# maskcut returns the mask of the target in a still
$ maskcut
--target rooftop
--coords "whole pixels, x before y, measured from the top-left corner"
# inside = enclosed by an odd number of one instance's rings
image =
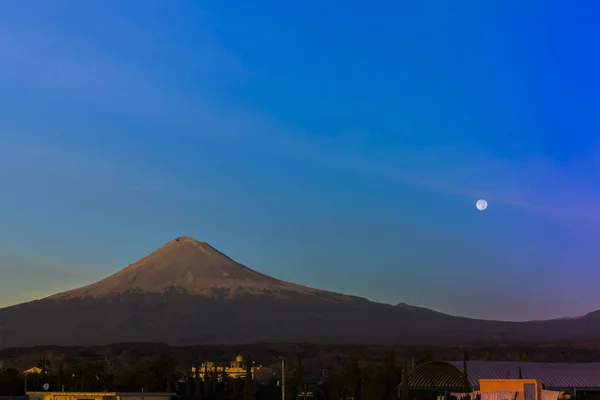
[[[546,389],[595,389],[600,390],[600,363],[553,363],[489,361],[468,361],[467,366],[467,372],[469,383],[473,388],[478,388],[480,379],[533,379],[541,380]],[[462,388],[463,370],[463,361],[435,361],[419,365],[409,376],[409,387],[414,388],[437,388],[458,389]]]

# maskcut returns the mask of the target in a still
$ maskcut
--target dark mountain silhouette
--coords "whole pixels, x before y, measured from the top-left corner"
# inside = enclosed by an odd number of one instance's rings
[[[146,257],[105,279],[90,285],[27,303],[0,309],[0,347],[44,345],[97,345],[122,342],[163,342],[175,345],[252,343],[257,342],[308,342],[324,344],[433,344],[517,340],[542,341],[568,339],[600,339],[600,319],[593,312],[582,318],[518,323],[480,320],[451,316],[431,310],[401,303],[395,306],[373,302],[363,298],[314,289],[282,281],[256,272],[236,262],[205,243],[184,237],[173,240]]]

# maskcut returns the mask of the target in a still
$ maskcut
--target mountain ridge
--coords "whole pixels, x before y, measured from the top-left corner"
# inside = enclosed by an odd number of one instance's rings
[[[508,322],[460,317],[402,303],[395,305],[374,302],[364,298],[316,289],[280,280],[257,272],[235,261],[206,243],[187,237],[181,237],[167,243],[138,261],[100,281],[38,300],[0,309],[0,347],[12,347],[42,345],[97,345],[124,342],[159,342],[176,345],[229,344],[266,342],[309,342],[317,344],[408,344],[418,345],[460,343],[476,341],[495,342],[510,340],[531,341],[546,341],[568,339],[600,339],[600,313],[593,312],[582,318],[523,322]]]

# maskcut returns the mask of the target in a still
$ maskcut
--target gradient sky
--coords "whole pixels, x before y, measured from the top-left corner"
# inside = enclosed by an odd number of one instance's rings
[[[208,243],[255,270],[286,280],[390,303],[404,302],[458,315],[517,320],[579,315],[600,308],[600,245],[600,55],[597,1],[355,1],[256,1],[17,0],[0,3],[0,305],[14,304],[95,281],[128,265],[177,236],[192,236]],[[474,203],[481,196],[489,201],[488,211],[478,213]]]

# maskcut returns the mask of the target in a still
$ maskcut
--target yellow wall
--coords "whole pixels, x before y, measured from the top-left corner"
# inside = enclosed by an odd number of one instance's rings
[[[126,393],[104,392],[28,392],[30,400],[143,400],[170,400],[170,394],[164,393]]]
[[[43,372],[42,369],[41,369],[37,367],[34,367],[22,372],[27,375],[40,374]]]
[[[542,387],[541,381],[533,379],[480,379],[480,392],[483,393],[498,392],[502,391],[507,392],[518,392],[517,400],[524,400],[524,384],[534,384],[535,386],[536,400],[539,400],[539,392]]]
[[[90,400],[117,400],[116,393],[88,392],[35,392],[33,393],[28,393],[30,400],[77,400],[81,399]]]
[[[231,367],[225,366],[225,371],[228,376],[235,379],[240,378],[244,378],[246,373],[246,368],[238,367]],[[252,377],[254,379],[256,379],[256,374],[262,375],[267,374],[272,374],[272,369],[267,367],[253,367],[251,371]],[[217,374],[221,374],[224,367],[206,367],[207,372],[212,373],[217,372]],[[200,372],[199,375],[200,379],[204,379],[204,368],[200,368]],[[192,366],[192,374],[195,374],[196,368]]]

